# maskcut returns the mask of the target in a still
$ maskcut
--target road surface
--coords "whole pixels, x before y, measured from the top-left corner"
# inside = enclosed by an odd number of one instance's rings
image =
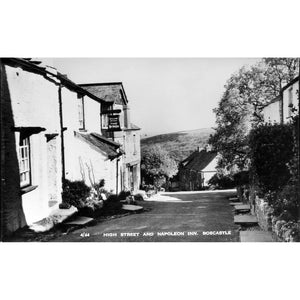
[[[165,193],[154,201],[143,201],[138,203],[146,209],[146,212],[129,215],[114,219],[104,221],[92,226],[79,229],[51,241],[56,242],[235,242],[239,241],[238,226],[234,225],[232,208],[226,198],[234,192],[230,191],[210,191],[202,192],[189,192]]]

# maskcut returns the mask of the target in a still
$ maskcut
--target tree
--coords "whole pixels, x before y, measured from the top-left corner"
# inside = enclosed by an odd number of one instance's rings
[[[160,187],[176,174],[177,174],[178,170],[178,166],[175,160],[170,156],[168,152],[158,145],[151,145],[147,149],[143,151],[142,155],[141,166],[142,174],[147,183],[153,184],[157,187]]]
[[[256,127],[262,120],[261,109],[278,95],[282,86],[293,79],[297,74],[299,66],[299,60],[292,58],[266,58],[255,65],[248,67],[244,67],[230,77],[225,86],[225,91],[215,111],[217,127],[215,129],[215,133],[211,136],[209,141],[217,151],[221,154],[221,158],[219,162],[219,168],[225,171],[230,171],[234,173],[241,170],[247,169],[249,161],[248,156],[248,134],[251,129]]]

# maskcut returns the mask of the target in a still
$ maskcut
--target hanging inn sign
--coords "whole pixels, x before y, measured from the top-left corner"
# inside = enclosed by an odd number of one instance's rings
[[[108,122],[108,131],[121,131],[120,122],[119,118],[120,118],[119,112],[120,114],[121,110],[109,110],[101,113],[103,114],[107,114]]]

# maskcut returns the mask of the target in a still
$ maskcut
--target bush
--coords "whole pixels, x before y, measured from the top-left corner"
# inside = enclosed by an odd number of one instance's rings
[[[110,194],[104,189],[105,181],[100,179],[100,183],[94,184],[92,188],[88,187],[83,181],[73,181],[65,180],[63,187],[63,191],[62,195],[63,199],[63,207],[67,207],[69,205],[75,206],[78,210],[79,215],[82,215],[90,217],[99,217],[102,213],[101,211],[104,206],[104,201],[109,198]]]
[[[216,173],[216,174],[212,176],[212,178],[208,181],[208,185],[213,186],[218,189],[226,189],[233,188],[235,187],[235,183],[233,179],[231,177],[221,174]]]
[[[129,196],[131,195],[131,192],[129,191],[121,191],[118,196],[119,198],[119,200],[124,200]]]
[[[147,194],[147,192],[155,190],[155,189],[154,185],[148,184],[144,184],[146,185],[142,185],[141,189],[145,191]]]
[[[134,195],[134,200],[137,201],[144,201],[144,197],[142,193],[138,193]]]
[[[108,200],[103,201],[103,205],[102,212],[103,215],[112,215],[121,212],[122,207],[122,203],[120,201],[120,197],[119,199],[118,195],[112,194],[106,199]]]
[[[85,181],[70,181],[66,179],[64,180],[63,187],[62,198],[63,202],[74,206],[79,209],[80,209],[85,206],[84,205],[86,199],[89,195],[91,188],[87,186],[84,182]]]
[[[233,179],[236,185],[241,186],[245,185],[249,185],[250,182],[249,177],[250,176],[249,171],[241,171],[233,175]]]
[[[266,199],[268,203],[273,209],[273,213],[278,223],[275,231],[281,231],[277,228],[283,222],[297,222],[299,218],[300,202],[299,198],[300,194],[299,179],[299,161],[298,152],[299,138],[297,135],[299,132],[297,126],[299,119],[295,118],[292,123],[288,124],[263,125],[251,131],[249,140],[250,146],[251,170],[253,175],[254,183],[258,185],[259,194]]]
[[[280,217],[280,219],[288,221],[292,220],[297,221],[299,218],[300,202],[299,197],[300,199],[300,188],[298,184],[288,184],[278,193],[273,197],[273,199],[269,198],[269,202],[274,208],[274,215]]]
[[[251,167],[255,182],[263,193],[267,193],[281,190],[286,185],[290,178],[290,172],[287,163],[293,158],[293,127],[289,124],[277,124],[273,125],[269,124],[264,124],[252,130],[249,136],[249,145],[250,151],[249,153],[251,161]]]

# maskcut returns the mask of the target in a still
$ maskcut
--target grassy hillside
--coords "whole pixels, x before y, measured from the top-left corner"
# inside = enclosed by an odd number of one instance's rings
[[[199,129],[195,130],[178,132],[166,134],[158,135],[142,139],[141,144],[142,151],[151,145],[155,144],[159,145],[168,151],[178,162],[184,159],[193,151],[198,147],[202,147],[206,145],[209,137],[212,132],[213,134],[213,129],[209,128]]]

